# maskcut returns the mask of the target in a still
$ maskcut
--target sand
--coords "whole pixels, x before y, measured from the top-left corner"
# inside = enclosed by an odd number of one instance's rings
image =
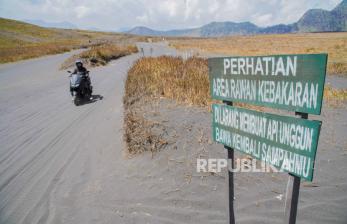
[[[155,106],[149,105],[145,113],[148,119],[159,121],[169,143],[164,149],[154,154],[148,152],[131,158],[127,156],[122,138],[123,109],[122,104],[123,89],[127,70],[140,55],[131,55],[115,61],[108,66],[91,69],[91,75],[95,95],[103,96],[102,100],[76,107],[71,102],[68,90],[68,75],[59,69],[60,64],[73,53],[44,57],[0,66],[0,223],[179,223],[228,223],[228,210],[226,169],[221,173],[196,173],[196,157],[213,158],[226,158],[226,152],[223,147],[212,142],[210,135],[211,118],[209,112],[200,108],[183,106],[164,100]],[[315,175],[313,184],[302,183],[297,223],[347,223],[347,174],[346,170],[347,150],[347,134],[346,106],[339,108],[324,108],[322,116],[323,128],[319,145]],[[235,178],[235,209],[237,223],[282,223],[285,190],[287,179],[287,174],[252,174],[236,173]],[[167,48],[164,44],[143,44],[145,54],[155,56],[164,54],[175,55],[175,51]]]

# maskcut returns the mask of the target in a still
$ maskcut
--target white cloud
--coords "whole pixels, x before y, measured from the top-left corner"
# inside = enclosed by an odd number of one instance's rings
[[[51,0],[0,0],[0,16],[9,18],[20,19],[39,19],[49,21],[67,21],[82,27],[95,27],[105,29],[114,30],[121,27],[131,27],[139,25],[148,26],[155,29],[167,29],[191,27],[199,26],[214,21],[233,21],[237,22],[246,21],[250,21],[260,26],[266,26],[281,23],[292,23],[298,20],[303,14],[307,10],[311,8],[322,8],[330,10],[338,4],[341,0],[326,0],[322,1],[312,0],[131,0]]]
[[[175,17],[177,14],[177,10],[178,6],[177,2],[173,1],[167,0],[165,1],[161,1],[159,4],[158,8],[160,12],[165,14],[171,17]]]
[[[148,17],[145,13],[145,15],[137,16],[136,19],[138,22],[143,23],[148,23]]]
[[[87,16],[90,11],[90,8],[87,7],[82,5],[83,6],[79,6],[75,7],[75,11],[77,18],[81,19],[82,18],[86,16]]]
[[[257,16],[252,20],[257,24],[261,24],[267,26],[267,25],[271,25],[273,21],[273,14],[269,13],[270,14],[265,14]]]

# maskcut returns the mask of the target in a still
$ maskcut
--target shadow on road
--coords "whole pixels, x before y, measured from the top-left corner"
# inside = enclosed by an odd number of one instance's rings
[[[92,99],[90,100],[84,100],[81,102],[80,102],[79,106],[81,106],[87,104],[94,103],[103,99],[104,97],[101,95],[92,95]]]

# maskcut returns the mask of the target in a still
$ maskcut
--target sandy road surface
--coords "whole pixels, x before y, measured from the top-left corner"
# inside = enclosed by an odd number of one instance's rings
[[[184,195],[193,195],[190,199],[183,195],[177,195],[177,186],[183,181],[175,179],[178,173],[168,173],[168,162],[165,154],[153,159],[149,153],[132,159],[125,158],[122,137],[123,110],[122,105],[123,89],[127,70],[142,54],[127,56],[114,61],[107,66],[91,69],[91,75],[96,101],[77,107],[72,104],[68,89],[68,74],[64,71],[59,71],[59,65],[73,53],[68,53],[1,65],[0,66],[0,223],[18,224],[37,223],[75,223],[195,223],[199,220],[209,224],[211,219],[225,224],[226,216],[224,205],[213,206],[225,195],[224,191],[219,192],[220,197],[206,194],[200,198],[199,185],[193,185]],[[175,50],[167,48],[165,44],[149,44],[143,43],[138,46],[144,49],[145,56],[176,55]],[[197,193],[192,192],[196,187]],[[102,95],[102,100],[98,99]],[[205,187],[205,191],[210,191]]]
[[[96,68],[91,70],[91,77],[94,87],[94,94],[103,96],[102,100],[76,107],[71,102],[68,90],[68,80],[67,73],[58,69],[60,65],[71,53],[52,56],[3,65],[0,65],[0,223],[112,223],[120,217],[112,207],[119,200],[123,197],[128,200],[132,194],[127,189],[126,183],[117,177],[123,173],[123,168],[126,162],[122,156],[123,145],[122,140],[122,107],[123,85],[127,70],[140,55],[133,55],[122,58],[105,67]],[[146,53],[150,52],[144,46]]]

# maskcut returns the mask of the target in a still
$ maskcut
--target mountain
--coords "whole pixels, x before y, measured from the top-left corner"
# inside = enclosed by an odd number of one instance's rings
[[[198,28],[176,30],[162,31],[155,30],[145,27],[136,27],[127,32],[133,34],[140,35],[163,36],[177,36],[204,37],[214,37],[218,36],[237,35],[241,35],[254,34],[258,33],[259,29],[256,25],[249,22],[240,23],[228,22],[213,22]]]
[[[71,29],[76,29],[79,28],[75,25],[71,23],[65,21],[61,22],[49,22],[41,20],[24,20],[25,22],[42,27],[50,28],[54,28]]]
[[[117,29],[116,28],[115,32],[126,32],[132,28],[130,27],[121,27]]]
[[[158,31],[145,27],[141,26],[137,26],[139,27],[136,27],[126,32],[132,34],[153,36],[158,36],[163,35],[164,32],[165,34],[165,31]]]
[[[211,23],[201,27],[200,30],[200,35],[206,37],[218,36],[237,35],[245,35],[254,34],[258,33],[260,28],[255,25],[255,24],[248,22],[237,23],[231,22],[213,22]]]
[[[347,0],[344,0],[331,11],[319,9],[314,9],[308,10],[296,23],[285,25],[287,24],[282,24],[266,27],[259,27],[252,23],[248,22],[234,23],[236,22],[213,22],[197,28],[162,31],[156,30],[141,26],[142,27],[136,27],[128,31],[127,33],[138,35],[161,36],[178,36],[201,37],[214,37],[238,35],[270,34],[278,34],[298,32],[338,32],[347,31]]]
[[[298,31],[297,29],[297,25],[295,24],[288,24],[290,25],[282,24],[278,24],[280,25],[276,25],[263,28],[259,30],[259,34],[280,34],[296,32]]]
[[[301,17],[297,23],[298,30],[301,32],[318,32],[347,31],[347,0],[343,0],[337,7],[330,11],[319,9],[313,9],[309,10]]]

